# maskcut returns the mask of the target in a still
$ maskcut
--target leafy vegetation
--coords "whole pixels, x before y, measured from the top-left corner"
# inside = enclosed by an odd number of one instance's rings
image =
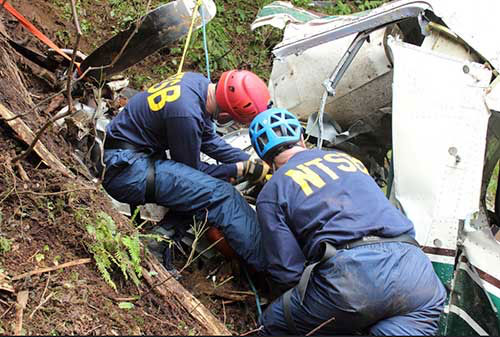
[[[117,33],[128,28],[139,18],[143,16],[147,13],[147,7],[146,9],[147,2],[143,0],[131,0],[127,1],[119,0],[108,0],[112,8],[110,12],[111,18],[116,18],[118,23],[114,28],[114,33]],[[164,3],[168,2],[170,1],[151,1],[151,8],[153,9]]]
[[[313,9],[319,12],[330,15],[347,15],[352,14],[356,12],[368,10],[376,8],[388,0],[356,0],[352,1],[344,0],[340,0],[328,2],[321,6],[314,6],[313,0],[292,0],[292,4],[298,7],[306,9]]]
[[[492,206],[494,203],[498,184],[498,180],[500,165],[500,161],[498,161],[496,166],[492,174],[491,179],[488,185],[487,190],[487,200]],[[493,208],[493,207],[494,206],[490,207]]]
[[[76,220],[83,226],[93,239],[91,242],[86,243],[95,260],[97,267],[103,278],[113,289],[117,289],[115,282],[112,279],[111,274],[114,270],[119,269],[125,280],[131,279],[135,285],[139,285],[142,276],[141,257],[141,246],[140,239],[143,238],[153,239],[158,241],[167,240],[159,235],[151,234],[142,234],[136,230],[131,233],[124,233],[120,232],[112,218],[104,212],[99,212],[93,217],[87,209],[80,208],[75,213]]]
[[[9,239],[4,237],[0,237],[0,254],[4,254],[10,251],[11,249],[12,244],[12,240]]]
[[[142,269],[141,265],[139,233],[136,232],[129,235],[125,235],[118,231],[112,218],[107,214],[103,212],[98,212],[94,218],[90,217],[85,210],[81,210],[75,214],[78,222],[84,225],[88,233],[93,237],[94,241],[88,244],[89,249],[93,256],[96,263],[97,267],[103,278],[113,289],[117,289],[116,285],[112,279],[110,274],[116,266],[121,272],[126,280],[130,278],[137,286],[142,276]]]

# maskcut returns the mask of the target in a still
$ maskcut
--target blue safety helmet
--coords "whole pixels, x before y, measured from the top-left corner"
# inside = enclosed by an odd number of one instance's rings
[[[249,128],[249,133],[252,145],[260,158],[270,163],[274,158],[284,147],[295,144],[300,141],[301,135],[301,126],[299,121],[292,113],[285,109],[279,108],[271,108],[257,115],[253,120]]]

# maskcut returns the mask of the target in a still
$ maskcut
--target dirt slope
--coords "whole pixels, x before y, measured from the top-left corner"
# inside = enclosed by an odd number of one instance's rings
[[[27,147],[4,121],[0,119],[0,223],[0,265],[2,277],[7,274],[7,284],[13,287],[12,291],[0,290],[0,334],[14,334],[16,319],[16,293],[28,291],[27,305],[24,312],[22,333],[30,335],[80,335],[97,334],[114,335],[147,334],[203,334],[206,330],[197,324],[183,306],[174,298],[168,302],[162,301],[153,292],[137,301],[129,298],[148,291],[144,282],[138,288],[118,275],[112,275],[119,289],[115,292],[102,279],[93,262],[27,277],[13,281],[8,279],[26,272],[91,257],[87,243],[94,239],[85,231],[85,224],[78,216],[84,211],[92,213],[103,211],[111,215],[118,227],[123,229],[128,220],[113,211],[108,201],[99,190],[92,190],[88,188],[92,184],[79,174],[81,168],[71,155],[71,148],[57,128],[50,128],[41,139],[51,153],[55,155],[76,175],[76,179],[64,177],[58,172],[44,165],[36,155],[32,154],[18,165],[11,164],[10,159]],[[37,104],[54,91],[49,77],[44,77],[43,71],[20,57],[7,43],[6,38],[20,39],[25,34],[4,11],[0,11],[0,104],[15,114],[28,113],[21,118],[33,131],[37,131],[52,114],[47,111],[48,103]],[[31,12],[30,18],[36,23],[44,23],[47,18]],[[133,309],[120,309],[119,302],[133,302]],[[47,8],[39,8],[38,14],[46,12]],[[50,32],[50,23],[43,30]],[[37,42],[31,41],[27,43],[36,46]]]

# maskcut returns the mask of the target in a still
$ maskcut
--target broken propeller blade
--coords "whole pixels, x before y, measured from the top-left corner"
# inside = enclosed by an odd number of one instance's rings
[[[25,47],[18,43],[10,39],[8,39],[10,46],[23,56],[39,66],[52,72],[56,71],[60,64],[55,60],[49,58],[30,49]]]
[[[82,62],[81,67],[82,73],[90,67],[99,69],[92,69],[87,73],[87,77],[90,77],[99,82],[103,81],[111,76],[128,68],[162,48],[172,43],[187,34],[191,23],[191,16],[194,3],[192,0],[178,0],[161,6],[150,12],[138,22],[143,22],[135,32],[136,27],[135,24],[127,30],[116,35],[98,48]],[[215,4],[210,0],[205,0],[203,6],[207,23],[215,14]],[[208,12],[204,6],[208,7]],[[118,56],[118,60],[113,60]]]

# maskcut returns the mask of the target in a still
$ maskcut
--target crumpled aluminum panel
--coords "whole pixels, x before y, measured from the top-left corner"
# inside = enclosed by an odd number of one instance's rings
[[[468,1],[444,0],[432,0],[432,6],[435,14],[443,19],[446,24],[452,31],[458,35],[487,60],[488,60],[495,69],[500,70],[500,45],[498,42],[498,29],[496,24],[500,10],[500,1],[496,0],[483,0],[472,3]]]
[[[484,103],[484,91],[491,79],[491,71],[480,64],[449,58],[390,38],[389,45],[394,56],[393,108],[393,128],[394,186],[395,197],[408,217],[414,222],[418,241],[425,246],[456,250],[456,241],[459,221],[478,210],[489,112]]]

